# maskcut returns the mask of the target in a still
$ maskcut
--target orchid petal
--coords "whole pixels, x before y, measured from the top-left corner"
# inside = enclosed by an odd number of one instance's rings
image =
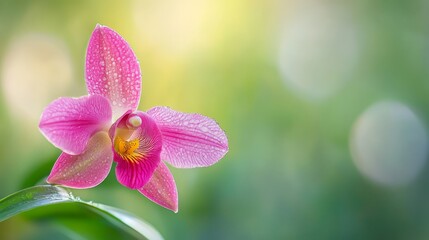
[[[63,151],[68,154],[75,155],[80,154],[84,151],[89,140],[93,134],[108,126],[111,122],[111,108],[108,100],[101,96],[96,95],[77,98],[59,98],[48,105],[42,114],[39,126],[40,130],[51,143]]]
[[[161,161],[159,165],[155,171],[149,182],[145,184],[142,189],[137,190],[149,199],[157,204],[173,211],[177,213],[178,211],[178,197],[176,185],[173,177],[167,166]]]
[[[93,32],[88,45],[86,59],[86,82],[88,91],[90,95],[97,94],[104,96],[110,100],[112,107],[115,119],[123,114],[128,110],[136,110],[139,104],[141,88],[141,73],[138,61],[134,53],[126,41],[117,33],[111,29],[105,26],[97,25]]]
[[[149,181],[160,162],[160,154],[162,147],[162,137],[154,120],[150,118],[150,116],[142,112],[137,112],[132,114],[127,113],[118,120],[112,127],[115,130],[110,130],[110,133],[113,134],[114,160],[118,163],[116,169],[116,175],[119,182],[125,186],[132,189],[138,189],[144,186]],[[139,120],[138,124],[131,125],[130,121],[135,119]]]
[[[222,158],[228,152],[228,141],[224,132],[215,121],[207,117],[197,114],[190,114],[178,112],[166,107],[156,107],[151,109],[147,112],[156,122],[162,134],[163,142],[163,147],[161,155],[162,160],[166,161],[175,167],[180,168],[206,167],[212,165]]]
[[[112,152],[110,139],[107,132],[102,131],[95,134],[91,139],[85,152],[79,155],[70,155],[66,153],[61,154],[55,164],[47,180],[48,183],[54,184],[58,184],[73,188],[77,188],[81,189],[94,187],[101,183],[107,176],[110,170],[113,158],[113,152]]]

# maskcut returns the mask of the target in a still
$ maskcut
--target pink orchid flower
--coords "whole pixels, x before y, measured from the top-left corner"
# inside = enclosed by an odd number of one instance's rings
[[[119,34],[107,27],[97,25],[91,36],[87,50],[86,61],[86,83],[89,95],[78,98],[62,97],[49,104],[42,114],[39,126],[40,130],[49,141],[63,152],[57,160],[47,180],[50,184],[58,184],[73,188],[90,188],[98,185],[108,176],[113,160],[116,164],[116,177],[121,184],[131,189],[135,189],[154,202],[174,212],[178,212],[178,196],[175,182],[168,168],[162,160],[178,168],[189,168],[210,166],[222,158],[228,152],[228,141],[226,135],[214,120],[198,114],[190,114],[178,112],[166,107],[155,107],[145,112],[137,111],[141,89],[141,72],[136,56],[128,44]]]

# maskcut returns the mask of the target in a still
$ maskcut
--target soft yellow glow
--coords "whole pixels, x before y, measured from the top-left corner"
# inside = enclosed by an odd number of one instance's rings
[[[145,42],[158,48],[158,50],[164,50],[168,55],[175,54],[182,55],[199,48],[201,45],[209,43],[212,38],[208,35],[213,33],[210,21],[214,19],[209,16],[213,16],[216,2],[204,0],[187,0],[183,1],[156,1],[150,2],[136,1],[133,8],[135,21],[140,33]]]
[[[22,119],[33,121],[38,121],[43,110],[50,102],[60,96],[65,96],[70,89],[73,77],[73,70],[71,61],[68,50],[62,41],[52,36],[37,34],[28,34],[12,40],[3,59],[2,73],[1,78],[5,98],[10,109],[18,116]]]

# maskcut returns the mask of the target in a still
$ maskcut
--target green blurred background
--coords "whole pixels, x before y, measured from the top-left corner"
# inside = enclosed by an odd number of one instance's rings
[[[179,193],[179,213],[175,214],[154,204],[138,193],[122,187],[111,173],[106,181],[96,188],[72,192],[84,199],[119,207],[134,213],[157,228],[166,239],[429,239],[429,168],[426,163],[428,157],[429,95],[429,2],[425,0],[398,1],[258,0],[84,1],[0,1],[0,198],[18,190],[35,184],[47,175],[60,152],[47,142],[38,130],[38,120],[43,109],[49,102],[61,96],[85,96],[84,65],[86,47],[91,33],[97,23],[113,28],[127,40],[139,58],[143,74],[143,88],[140,111],[162,104],[186,112],[198,112],[216,119],[229,136],[230,151],[223,160],[210,168],[190,169],[171,169],[175,177]],[[27,216],[17,216],[0,224],[0,239],[79,239],[79,230],[92,231],[93,237],[103,237],[109,230],[99,226],[98,219],[79,225],[80,218],[75,216],[67,220],[69,224],[76,223],[73,232],[58,222],[63,216],[54,212],[50,218],[38,222]]]

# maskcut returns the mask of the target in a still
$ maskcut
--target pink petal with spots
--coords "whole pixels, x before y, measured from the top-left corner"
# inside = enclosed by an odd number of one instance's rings
[[[177,213],[178,211],[178,197],[176,185],[173,177],[167,166],[162,162],[161,162],[148,183],[143,186],[144,187],[138,190],[138,191],[155,203],[173,211]]]
[[[147,112],[156,122],[162,134],[163,140],[163,146],[161,158],[177,168],[188,168],[209,166],[215,163],[223,157],[228,152],[228,141],[224,132],[215,121],[207,117],[197,114],[190,114],[178,112],[166,107],[156,107],[151,109]]]
[[[128,110],[136,110],[139,104],[141,89],[141,73],[138,61],[134,53],[126,41],[117,33],[111,29],[105,26],[97,25],[93,32],[88,45],[86,59],[86,83],[89,94],[98,94],[104,96],[110,100],[112,106],[115,119],[123,114]]]
[[[84,151],[89,140],[93,134],[110,125],[112,112],[109,101],[104,97],[96,95],[77,98],[59,98],[48,105],[42,114],[39,126],[40,130],[49,141],[67,154],[76,155],[81,153]]]
[[[113,152],[112,152],[110,139],[107,133],[102,131],[94,135],[91,139],[85,152],[79,155],[70,155],[66,153],[62,153],[56,162],[47,180],[48,183],[54,184],[58,184],[73,188],[83,189],[84,188],[90,188],[98,185],[106,178],[110,170],[113,158]]]
[[[160,162],[160,155],[162,147],[162,137],[154,120],[150,118],[150,116],[142,112],[131,113],[133,114],[128,113],[120,118],[118,122],[113,125],[114,130],[110,130],[110,132],[113,136],[114,159],[117,163],[116,170],[116,175],[119,182],[130,189],[137,189],[141,188],[149,181]],[[130,119],[134,119],[139,117],[140,121],[140,125],[136,126],[129,124]]]

